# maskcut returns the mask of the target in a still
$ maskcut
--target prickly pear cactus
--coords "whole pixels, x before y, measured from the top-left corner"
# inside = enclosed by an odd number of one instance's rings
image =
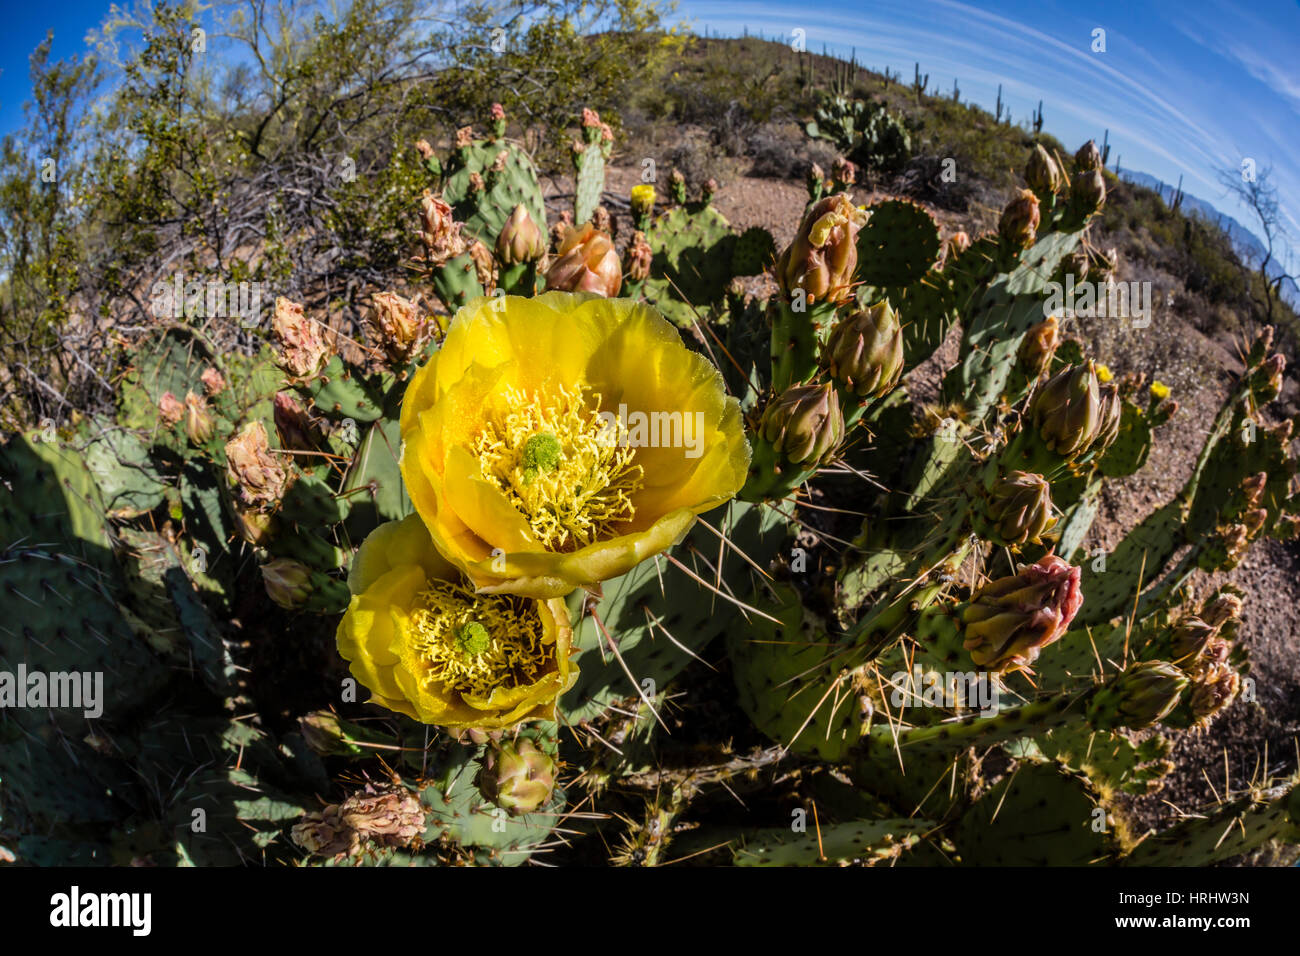
[[[653,188],[632,194],[637,230],[620,259],[599,208],[613,136],[590,110],[575,147],[575,211],[542,276],[547,226],[538,175],[495,109],[485,140],[464,129],[443,164],[442,193],[410,198],[421,246],[410,269],[417,291],[375,294],[357,334],[331,326],[324,308],[282,299],[239,349],[220,350],[184,318],[135,342],[115,416],[8,438],[0,448],[0,590],[17,610],[0,639],[0,847],[24,864],[421,866],[550,863],[797,865],[1159,865],[1215,862],[1300,833],[1295,780],[1262,780],[1162,833],[1138,833],[1124,800],[1162,788],[1177,735],[1198,732],[1252,692],[1238,591],[1203,586],[1202,574],[1230,570],[1259,537],[1293,538],[1300,516],[1290,422],[1272,423],[1284,365],[1263,333],[1216,416],[1188,482],[1099,560],[1087,547],[1106,481],[1140,472],[1179,410],[1163,385],[1113,377],[1062,335],[1049,284],[1087,256],[1090,208],[1037,158],[994,234],[945,239],[927,209],[897,198],[862,208],[811,176],[809,206],[790,246],[778,252],[767,229],[736,232],[712,205],[713,183],[691,202],[679,176],[657,218]],[[828,102],[813,129],[885,166],[907,150],[907,135],[880,106]],[[959,344],[932,406],[912,401],[911,376],[951,334]],[[734,280],[766,271],[777,292],[756,298]]]

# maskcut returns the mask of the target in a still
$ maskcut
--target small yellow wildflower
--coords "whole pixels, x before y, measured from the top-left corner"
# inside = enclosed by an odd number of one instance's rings
[[[1171,392],[1170,387],[1158,380],[1153,380],[1149,387],[1151,395],[1157,400],[1162,401],[1168,398]]]
[[[1099,382],[1103,384],[1110,382],[1113,378],[1113,374],[1107,365],[1098,363],[1095,367],[1096,374]]]

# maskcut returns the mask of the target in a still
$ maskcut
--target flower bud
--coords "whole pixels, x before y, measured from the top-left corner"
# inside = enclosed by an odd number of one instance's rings
[[[654,187],[647,181],[632,187],[632,215],[637,222],[637,229],[645,229],[650,220],[650,216],[654,214],[654,202],[655,198]]]
[[[1207,642],[1202,651],[1197,672],[1202,674],[1215,667],[1226,664],[1231,654],[1231,644],[1226,640],[1216,637]]]
[[[1189,704],[1192,715],[1200,726],[1205,726],[1220,712],[1230,706],[1240,690],[1240,678],[1234,670],[1225,664],[1218,664],[1208,668],[1192,687],[1189,698]]]
[[[984,507],[984,516],[989,526],[989,538],[1001,546],[1012,546],[1037,542],[1057,524],[1050,495],[1050,484],[1040,475],[1018,471],[1012,471],[996,480],[989,492]]]
[[[836,189],[842,189],[853,186],[857,180],[857,166],[844,157],[837,157],[832,165],[832,176]]]
[[[328,756],[356,754],[356,748],[346,743],[347,735],[337,715],[327,710],[318,710],[298,718],[299,731],[310,748],[318,754]]]
[[[266,547],[277,532],[278,524],[275,516],[250,507],[237,500],[234,504],[234,509],[240,524],[238,529],[242,538],[250,544],[259,547]]]
[[[1149,413],[1149,420],[1151,427],[1158,427],[1168,422],[1177,412],[1180,407],[1180,403],[1175,400],[1169,400],[1160,403],[1153,409]]]
[[[1040,211],[1038,198],[1031,190],[1020,190],[1018,195],[1007,204],[999,221],[999,236],[1014,248],[1023,248],[1032,244],[1036,237],[1036,231],[1040,222]]]
[[[1170,636],[1170,656],[1175,663],[1187,668],[1198,658],[1217,633],[1219,628],[1196,616],[1188,615],[1180,620]]]
[[[236,437],[226,444],[227,471],[230,478],[239,488],[243,501],[247,504],[262,507],[276,503],[281,499],[289,481],[286,470],[270,452],[266,430],[259,420],[247,423]]]
[[[670,175],[670,194],[673,202],[680,206],[686,203],[686,183],[684,175],[678,169],[673,169]]]
[[[834,303],[846,301],[851,295],[853,276],[857,263],[856,236],[867,220],[867,214],[853,205],[845,194],[836,194],[814,203],[803,219],[793,242],[783,250],[776,263],[776,278],[783,294],[790,300],[797,289],[802,290],[810,303],[823,301]]]
[[[322,438],[319,426],[313,421],[304,407],[291,392],[283,391],[276,393],[273,400],[273,419],[282,449],[298,451],[310,451],[317,448]]]
[[[1270,353],[1275,333],[1273,325],[1265,325],[1258,333],[1249,351],[1246,364],[1249,368],[1258,365]]]
[[[711,177],[706,179],[701,188],[701,196],[702,202],[706,205],[712,202],[718,188],[717,180]]]
[[[422,352],[433,333],[433,326],[429,319],[421,315],[418,299],[408,300],[392,292],[381,292],[373,295],[370,309],[366,317],[367,326],[371,339],[382,348],[389,362],[396,367],[404,367]]]
[[[215,430],[215,422],[205,400],[191,391],[185,397],[185,408],[186,432],[190,442],[196,446],[201,446],[207,443],[212,437]]]
[[[522,738],[514,742],[503,742],[489,745],[478,778],[478,787],[484,798],[513,815],[520,815],[536,811],[545,804],[552,794],[555,785],[556,765],[553,758],[536,747],[531,739]]]
[[[185,414],[185,407],[172,392],[168,391],[161,396],[158,405],[160,417],[167,426],[173,426],[181,421]]]
[[[572,213],[568,210],[562,210],[558,220],[549,227],[549,236],[550,244],[558,249],[563,243],[571,228],[573,228]]]
[[[1084,172],[1099,169],[1102,161],[1101,153],[1094,140],[1089,139],[1074,155],[1074,167],[1077,172]]]
[[[545,238],[523,203],[519,203],[514,209],[498,237],[496,244],[496,253],[501,262],[505,265],[536,262],[542,258],[546,250]]]
[[[969,248],[971,244],[971,240],[968,234],[964,231],[957,231],[950,236],[946,241],[944,249],[944,260],[949,261],[958,257]]]
[[[1251,385],[1256,401],[1262,404],[1272,401],[1280,394],[1286,362],[1285,356],[1281,353],[1274,353],[1265,360],[1252,374]]]
[[[462,743],[469,742],[481,746],[490,742],[499,742],[504,735],[504,731],[497,729],[490,729],[479,727],[471,727],[456,730],[456,740]]]
[[[594,228],[598,231],[612,238],[615,236],[615,224],[607,208],[603,205],[598,205],[592,210],[591,222]]]
[[[1293,541],[1300,537],[1300,515],[1292,514],[1280,514],[1275,521],[1270,535],[1280,541]]]
[[[478,283],[487,294],[491,294],[495,286],[495,260],[490,250],[480,241],[476,240],[468,247],[468,253],[473,262]]]
[[[1037,379],[1049,369],[1053,357],[1060,343],[1059,321],[1053,314],[1030,329],[1022,343],[1018,358],[1026,376],[1032,380]]]
[[[831,385],[815,385],[793,385],[767,406],[760,427],[760,434],[791,463],[812,467],[829,461],[843,439],[845,428],[840,404]]]
[[[442,165],[430,144],[424,138],[415,142],[414,147],[420,156],[425,168],[434,179],[441,179],[443,172]]]
[[[1209,625],[1217,630],[1221,628],[1230,620],[1239,620],[1242,614],[1243,602],[1240,596],[1230,591],[1222,591],[1214,596],[1201,610],[1201,618]]]
[[[1088,706],[1088,719],[1094,729],[1103,730],[1117,728],[1141,729],[1162,720],[1175,708],[1188,684],[1188,679],[1178,668],[1164,661],[1147,661],[1130,665],[1107,685],[1096,692]]]
[[[1106,194],[1106,189],[1104,177],[1100,169],[1093,170],[1077,173],[1071,184],[1071,193],[1072,197],[1087,215],[1097,211],[1103,206]]]
[[[1227,567],[1234,567],[1243,555],[1249,545],[1250,529],[1244,524],[1234,524],[1220,530],[1223,547],[1227,553],[1230,563]]]
[[[1024,566],[1015,574],[992,581],[973,594],[962,615],[964,626],[964,647],[969,650],[976,665],[997,672],[1028,669],[1042,649],[1064,634],[1083,601],[1079,585],[1081,572],[1057,556],[1049,554],[1034,565]]]
[[[1036,194],[1045,195],[1055,194],[1061,187],[1063,179],[1062,174],[1056,161],[1041,144],[1036,144],[1027,164],[1024,175],[1026,183]]]
[[[1063,457],[1072,458],[1082,454],[1089,448],[1097,436],[1100,424],[1100,388],[1092,361],[1065,368],[1054,375],[1035,393],[1028,410],[1028,417],[1048,448]]]
[[[271,600],[281,607],[292,610],[303,607],[312,594],[310,568],[294,559],[281,557],[260,566],[266,591]]]
[[[493,140],[497,141],[503,138],[505,134],[506,124],[506,115],[502,104],[495,102],[491,104],[489,122],[489,129]]]
[[[332,355],[332,350],[321,334],[320,327],[305,316],[303,306],[280,296],[276,302],[273,324],[273,332],[279,343],[277,362],[292,380],[305,381],[314,378],[329,361]]]
[[[437,267],[465,252],[467,244],[461,233],[462,224],[455,221],[451,207],[439,196],[426,189],[422,196],[420,214],[420,229],[417,236],[423,250],[423,256],[417,257],[432,267]]]
[[[812,163],[806,175],[806,186],[811,201],[815,202],[821,199],[825,190],[825,173],[818,163]]]
[[[628,281],[633,282],[643,281],[649,276],[653,259],[652,251],[643,232],[637,231],[625,251],[623,270]]]
[[[904,357],[902,329],[888,300],[882,300],[869,308],[858,311],[840,320],[833,329],[823,349],[823,360],[833,378],[859,397],[880,397],[895,387],[903,371]]]
[[[574,291],[589,291],[608,298],[617,296],[622,284],[622,273],[617,253],[609,237],[597,231],[590,222],[569,229],[559,248],[557,257],[546,274],[546,286],[548,290]]]
[[[220,371],[214,367],[209,367],[201,374],[200,379],[208,395],[214,397],[218,395],[225,389],[226,383],[224,377]]]
[[[1267,485],[1268,477],[1267,472],[1259,472],[1242,479],[1240,487],[1245,499],[1254,505],[1258,504]]]
[[[1118,436],[1122,417],[1122,402],[1117,384],[1105,384],[1099,389],[1099,424],[1097,434],[1092,447],[1099,452],[1109,447]]]

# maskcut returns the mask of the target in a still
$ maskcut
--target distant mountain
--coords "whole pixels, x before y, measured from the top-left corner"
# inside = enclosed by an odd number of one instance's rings
[[[1261,239],[1252,231],[1234,218],[1221,212],[1204,200],[1184,191],[1181,209],[1194,212],[1209,221],[1217,224],[1226,232],[1238,253],[1247,259],[1257,262],[1265,255],[1266,249]],[[1142,172],[1123,170],[1120,175],[1122,180],[1157,191],[1167,203],[1171,202],[1176,188],[1151,175]],[[1289,280],[1283,283],[1282,294],[1293,306],[1300,302],[1300,291],[1295,282]],[[1284,271],[1280,263],[1272,262],[1269,269],[1270,274],[1275,276]]]

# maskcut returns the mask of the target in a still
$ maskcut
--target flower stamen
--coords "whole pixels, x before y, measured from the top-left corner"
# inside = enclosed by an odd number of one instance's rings
[[[626,425],[600,413],[600,395],[585,397],[581,388],[570,390],[562,385],[546,394],[507,389],[473,445],[484,477],[507,496],[513,506],[527,519],[535,536],[549,551],[572,551],[618,533],[618,527],[636,514],[631,497],[644,486],[642,467],[634,463],[635,450],[628,447]]]
[[[414,645],[425,665],[423,680],[426,686],[440,684],[443,691],[487,697],[497,688],[512,688],[535,683],[546,671],[549,657],[543,646],[543,624],[533,601],[506,595],[477,595],[473,590],[447,581],[434,581],[417,598],[417,606],[412,615],[415,632]]]

